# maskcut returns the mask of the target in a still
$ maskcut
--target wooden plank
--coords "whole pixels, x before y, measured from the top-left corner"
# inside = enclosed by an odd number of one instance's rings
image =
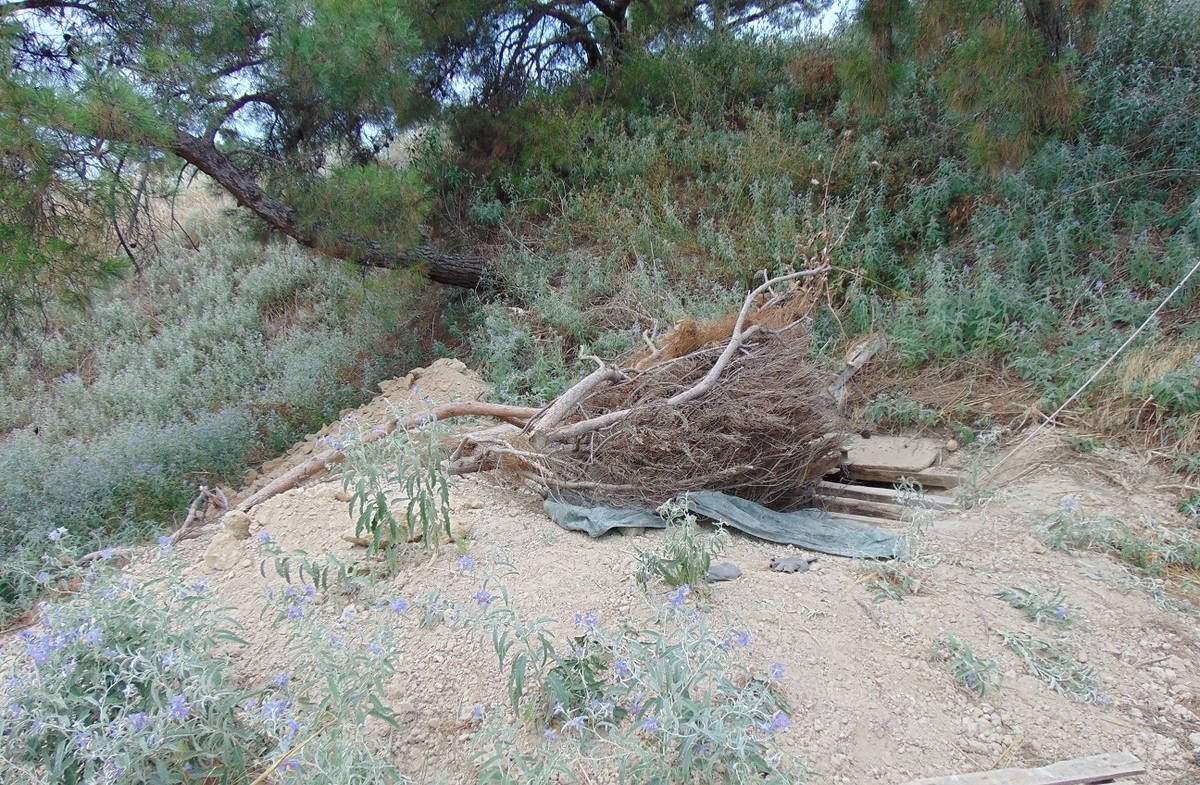
[[[855,499],[900,504],[899,493],[896,489],[870,487],[823,481],[816,488],[815,494],[828,497]],[[945,510],[959,507],[957,501],[951,497],[925,494],[918,498],[914,498],[910,500],[913,505],[924,509],[937,510]]]
[[[959,483],[958,474],[941,470],[936,467],[916,472],[900,472],[889,469],[869,468],[852,465],[845,465],[841,471],[848,479],[865,482],[899,483],[902,479],[906,478],[918,483],[925,488],[949,489],[957,487]]]
[[[893,520],[901,520],[905,509],[893,504],[867,501],[847,498],[836,498],[819,494],[814,496],[813,503],[816,508],[833,514],[848,513],[869,517]]]
[[[1137,758],[1128,752],[1119,752],[1063,761],[1039,768],[1025,769],[1014,768],[966,774],[961,774],[915,780],[907,785],[1091,785],[1146,774],[1146,770]]]

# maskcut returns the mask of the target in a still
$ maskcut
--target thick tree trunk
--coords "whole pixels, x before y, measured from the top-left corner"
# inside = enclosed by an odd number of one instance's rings
[[[271,226],[305,246],[330,256],[366,266],[393,269],[420,267],[431,281],[466,288],[484,288],[496,282],[487,278],[484,258],[441,251],[428,244],[400,253],[391,252],[373,243],[354,243],[349,240],[335,243],[322,242],[296,225],[295,209],[265,192],[253,178],[240,170],[208,140],[178,132],[170,145],[171,152],[206,174],[235,198],[239,205],[250,210]]]

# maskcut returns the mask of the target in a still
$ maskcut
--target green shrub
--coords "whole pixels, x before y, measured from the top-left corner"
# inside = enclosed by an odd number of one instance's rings
[[[609,776],[620,783],[800,783],[808,780],[808,771],[780,751],[774,738],[791,727],[790,708],[782,693],[783,666],[775,663],[764,674],[745,667],[742,651],[752,643],[749,634],[735,629],[722,634],[711,628],[704,614],[691,607],[685,591],[673,591],[645,622],[619,628],[602,624],[593,613],[576,614],[576,634],[565,646],[548,632],[549,619],[525,624],[509,605],[506,591],[499,584],[484,584],[471,611],[459,619],[496,647],[502,671],[508,675],[514,715],[528,719],[541,733],[541,743],[531,750],[517,740],[511,713],[498,709],[485,716],[479,780],[491,783],[546,783]]]
[[[715,557],[720,555],[728,541],[728,536],[722,527],[708,533],[701,529],[694,515],[688,512],[685,501],[673,500],[662,506],[657,512],[668,522],[661,546],[655,551],[638,551],[636,579],[644,589],[654,577],[675,590],[685,587],[702,595],[707,593],[708,583],[707,574]]]
[[[229,623],[206,597],[207,584],[202,578],[189,585],[172,585],[164,580],[136,587],[121,579],[119,573],[102,571],[87,581],[81,597],[46,608],[39,624],[20,634],[20,650],[3,690],[5,710],[0,713],[0,772],[5,782],[135,782],[180,783],[212,777],[221,782],[239,782],[266,747],[266,738],[240,718],[235,708],[243,693],[236,687],[228,661],[217,656],[220,645],[238,641]]]
[[[278,453],[308,432],[370,395],[375,382],[415,365],[425,354],[414,338],[403,333],[410,321],[419,317],[414,289],[396,278],[363,278],[288,245],[258,245],[228,229],[208,236],[199,251],[169,247],[143,265],[141,272],[98,300],[90,313],[55,312],[52,330],[0,352],[0,470],[0,549],[4,552],[0,594],[0,619],[30,607],[30,585],[20,575],[36,571],[39,542],[45,531],[64,525],[80,548],[94,549],[171,525],[195,496],[197,486],[231,483],[251,464]]]
[[[995,685],[998,678],[998,664],[993,660],[981,660],[974,653],[970,646],[951,633],[943,633],[938,639],[929,658],[930,662],[946,670],[960,689],[983,698]]]

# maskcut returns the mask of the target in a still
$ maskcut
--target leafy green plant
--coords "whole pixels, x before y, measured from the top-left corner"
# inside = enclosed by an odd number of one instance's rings
[[[858,581],[863,583],[873,594],[875,603],[890,601],[902,602],[904,598],[922,593],[924,584],[920,569],[915,565],[898,560],[888,561],[865,561],[859,565]]]
[[[970,646],[951,633],[943,633],[938,639],[929,657],[930,662],[948,671],[958,687],[967,692],[983,697],[995,686],[998,676],[998,666],[994,660],[981,660],[974,653]]]
[[[694,515],[689,512],[684,500],[673,500],[660,507],[659,514],[668,522],[661,546],[656,551],[638,551],[636,579],[644,589],[654,576],[671,588],[690,586],[693,591],[704,592],[707,586],[707,574],[714,558],[722,552],[728,537],[722,528],[708,533],[701,529]]]
[[[1016,653],[1032,674],[1043,680],[1058,694],[1086,703],[1094,702],[1100,699],[1103,685],[1094,669],[1080,662],[1065,651],[1059,642],[1038,638],[1027,633],[1003,631],[999,633],[1006,646]]]
[[[790,709],[781,691],[782,665],[774,664],[764,674],[751,671],[741,663],[741,652],[751,643],[749,634],[735,630],[717,635],[702,613],[690,607],[686,585],[670,593],[643,624],[608,627],[589,612],[577,615],[576,633],[564,647],[548,634],[545,619],[531,624],[520,621],[501,585],[488,583],[459,621],[494,643],[502,671],[508,673],[514,713],[540,728],[542,743],[531,749],[519,742],[507,712],[493,715],[481,734],[480,780],[491,783],[544,783],[609,776],[620,783],[716,783],[806,782],[808,770],[784,756],[774,738],[791,726]]]
[[[904,393],[880,395],[867,403],[863,411],[864,415],[870,422],[890,425],[894,427],[903,428],[913,425],[919,425],[925,427],[936,427],[945,420],[940,414],[917,402]]]
[[[260,574],[266,577],[268,562],[272,566],[274,573],[290,585],[312,586],[316,591],[355,596],[369,589],[381,575],[374,563],[357,561],[347,562],[327,553],[319,560],[301,549],[285,552],[278,548],[267,532],[260,532],[257,544],[262,560],[259,565]]]
[[[1065,598],[1061,590],[1048,599],[1036,591],[1019,587],[1012,587],[993,593],[992,596],[1007,602],[1013,607],[1024,612],[1027,619],[1037,624],[1048,623],[1060,629],[1068,628],[1074,621],[1068,609]]]
[[[30,330],[21,342],[0,344],[0,616],[0,623],[30,609],[39,592],[22,574],[39,572],[45,530],[65,526],[71,533],[72,556],[153,537],[180,523],[199,485],[236,484],[247,467],[284,450],[343,409],[363,401],[377,381],[408,369],[426,356],[422,344],[402,337],[407,322],[421,313],[410,286],[390,276],[352,274],[287,245],[258,246],[246,233],[215,217],[190,235],[203,241],[200,248],[187,247],[180,236],[162,237],[157,249],[140,254],[140,273],[95,296],[87,312],[57,307],[48,309],[46,330]],[[209,205],[214,217],[222,205]]]
[[[1077,452],[1084,454],[1093,452],[1104,444],[1093,436],[1068,434],[1063,439]]]
[[[428,423],[420,427],[400,430],[390,436],[370,442],[353,438],[348,445],[340,445],[348,457],[340,469],[344,489],[352,491],[349,507],[350,515],[355,518],[355,534],[370,538],[369,552],[385,554],[390,569],[395,570],[399,548],[410,541],[418,541],[424,550],[436,552],[444,539],[451,539],[449,499],[451,484],[449,475],[443,464],[445,456],[436,423]]]
[[[1170,567],[1176,567],[1191,573],[1200,572],[1200,540],[1189,532],[1167,530],[1148,519],[1143,521],[1140,529],[1136,529],[1121,521],[1110,517],[1093,520],[1084,517],[1078,504],[1071,499],[1067,505],[1042,520],[1043,540],[1052,547],[1063,549],[1071,547],[1110,553],[1128,566],[1149,575],[1160,576],[1165,574]]]
[[[1192,518],[1200,517],[1200,494],[1194,493],[1181,500],[1177,503],[1177,511]]]

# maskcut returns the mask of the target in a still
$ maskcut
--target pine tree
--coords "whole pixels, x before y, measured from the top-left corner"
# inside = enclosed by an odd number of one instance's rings
[[[206,174],[269,225],[305,245],[360,264],[393,267],[421,265],[435,281],[477,285],[481,271],[474,261],[435,255],[418,243],[425,192],[410,173],[377,163],[375,153],[425,108],[412,79],[420,38],[398,0],[90,0],[21,0],[0,5],[0,40],[7,63],[0,80],[0,317],[12,329],[18,315],[56,293],[83,297],[97,281],[120,271],[106,246],[112,238],[129,246],[130,219],[168,171],[184,163]]]

